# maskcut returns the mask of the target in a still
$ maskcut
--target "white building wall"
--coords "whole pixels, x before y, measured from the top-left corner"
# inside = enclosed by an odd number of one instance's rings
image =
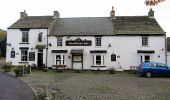
[[[167,64],[170,68],[170,52],[168,52],[167,55]]]
[[[8,45],[10,42],[11,46],[9,46],[7,45],[6,61],[11,61],[13,65],[19,65],[23,64],[18,62],[22,62],[21,59],[21,50],[18,48],[23,47],[29,47],[28,53],[29,52],[35,52],[35,61],[29,61],[28,59],[28,63],[31,64],[37,64],[37,56],[38,50],[36,49],[35,48],[36,45],[46,45],[47,39],[47,29],[30,29],[29,32],[29,41],[28,43],[30,44],[21,44],[22,42],[22,31],[21,31],[18,29],[8,29],[7,34],[7,41]],[[38,36],[40,32],[44,33],[42,35],[42,41],[40,44],[38,41]],[[43,52],[43,63],[45,64],[46,55],[45,50],[47,49],[44,49]],[[12,47],[14,49],[15,53],[15,58],[11,58],[10,56],[11,56]]]
[[[71,68],[71,58],[69,58],[71,49],[84,49],[83,59],[84,69],[95,69],[91,67],[93,64],[93,54],[90,53],[90,50],[107,50],[107,53],[102,54],[105,56],[104,62],[106,66],[107,67],[102,69],[108,69],[113,67],[116,68],[124,68],[122,69],[127,70],[131,67],[129,66],[138,66],[140,62],[140,55],[143,55],[138,53],[137,54],[137,50],[153,50],[156,52],[148,55],[151,55],[151,61],[155,61],[165,63],[165,43],[164,36],[149,36],[149,46],[145,47],[142,46],[142,37],[140,36],[102,36],[102,46],[100,47],[96,47],[95,44],[95,37],[93,36],[79,36],[63,37],[63,46],[57,46],[57,38],[53,36],[49,37],[49,43],[53,44],[52,45],[48,50],[48,65],[49,67],[56,63],[54,61],[56,53],[51,53],[51,50],[68,50],[68,51],[65,55],[65,64],[69,67],[67,68]],[[93,41],[91,46],[65,46],[65,41],[68,40],[75,40],[76,38],[80,38],[83,40],[85,39]],[[116,62],[112,62],[111,59],[111,54],[113,54],[114,52],[117,56],[117,58]],[[111,44],[111,47],[109,47],[109,44]]]

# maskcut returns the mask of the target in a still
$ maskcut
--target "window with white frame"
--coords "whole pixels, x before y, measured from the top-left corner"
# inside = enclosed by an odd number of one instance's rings
[[[142,46],[148,46],[148,36],[143,36],[142,39]]]
[[[57,40],[57,46],[62,46],[62,37],[58,37]]]
[[[56,55],[56,65],[63,65],[64,63],[65,56],[63,55]]]
[[[21,49],[21,61],[28,61],[28,49]]]
[[[22,31],[22,42],[29,42],[29,32],[27,31]]]
[[[98,54],[100,55],[93,55],[93,65],[96,66],[103,66],[104,64],[104,55],[100,54],[102,55]]]
[[[101,46],[101,37],[95,37],[95,46]]]

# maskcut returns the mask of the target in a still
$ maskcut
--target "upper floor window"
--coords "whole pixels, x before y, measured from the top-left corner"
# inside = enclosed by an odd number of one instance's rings
[[[148,46],[148,38],[149,37],[146,36],[142,37],[142,46]]]
[[[42,34],[44,33],[40,32],[38,35],[38,42],[42,42]]]
[[[95,40],[95,46],[101,46],[101,37],[96,37]]]
[[[62,46],[62,37],[58,37],[57,40],[57,46]]]
[[[29,42],[29,34],[28,33],[30,32],[26,31],[22,31],[22,42]]]

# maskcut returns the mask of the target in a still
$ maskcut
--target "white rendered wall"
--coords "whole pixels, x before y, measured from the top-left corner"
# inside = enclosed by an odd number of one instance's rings
[[[37,64],[37,56],[38,50],[36,49],[35,48],[36,45],[46,45],[47,39],[47,29],[30,29],[29,32],[29,41],[28,43],[30,44],[19,44],[22,43],[22,32],[18,29],[8,29],[7,34],[7,43],[10,43],[11,45],[12,46],[7,46],[6,59],[6,61],[11,61],[13,65],[19,65],[23,64],[18,62],[22,62],[21,59],[21,50],[18,48],[23,47],[29,47],[28,52],[35,52],[35,61],[28,61],[30,60],[26,61],[30,64]],[[44,33],[42,35],[42,41],[40,44],[38,41],[38,36],[40,32]],[[12,48],[14,49],[15,53],[15,58],[12,58],[10,57]],[[46,57],[45,48],[43,51],[43,63],[45,64]]]
[[[103,54],[105,57],[104,61],[106,66],[107,67],[102,69],[106,69],[114,67],[117,68],[121,67],[125,70],[129,70],[129,66],[138,66],[140,62],[140,54],[137,53],[137,50],[153,50],[156,52],[148,55],[152,55],[151,61],[155,61],[165,63],[165,43],[164,36],[149,36],[149,46],[145,47],[142,47],[142,37],[140,36],[102,36],[102,46],[100,47],[96,47],[95,44],[95,37],[93,36],[83,36],[79,37],[75,36],[67,37],[63,37],[63,46],[57,46],[57,38],[53,36],[50,36],[49,39],[49,43],[51,43],[53,45],[49,47],[48,52],[48,65],[49,67],[55,64],[55,55],[58,53],[51,53],[51,50],[68,50],[68,51],[65,55],[65,64],[69,67],[67,68],[71,68],[71,58],[69,58],[71,49],[84,49],[83,58],[83,63],[84,69],[94,69],[91,67],[93,64],[93,57],[91,52],[90,54],[90,50],[107,50],[107,53],[103,53]],[[83,41],[84,39],[91,40],[92,42],[92,46],[65,46],[65,41],[70,39],[75,40],[77,38],[81,38]],[[118,56],[116,62],[112,62],[111,59],[111,54],[114,53]],[[111,47],[107,46],[111,43]]]

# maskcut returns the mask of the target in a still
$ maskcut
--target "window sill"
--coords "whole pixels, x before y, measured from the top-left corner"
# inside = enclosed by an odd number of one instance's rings
[[[26,61],[21,61],[23,62],[18,62],[21,63],[30,63]]]
[[[31,43],[25,42],[26,43],[22,42],[24,43],[18,43],[21,44],[29,44]]]
[[[102,67],[100,68],[105,67],[107,66],[102,65],[94,65],[90,67]]]

